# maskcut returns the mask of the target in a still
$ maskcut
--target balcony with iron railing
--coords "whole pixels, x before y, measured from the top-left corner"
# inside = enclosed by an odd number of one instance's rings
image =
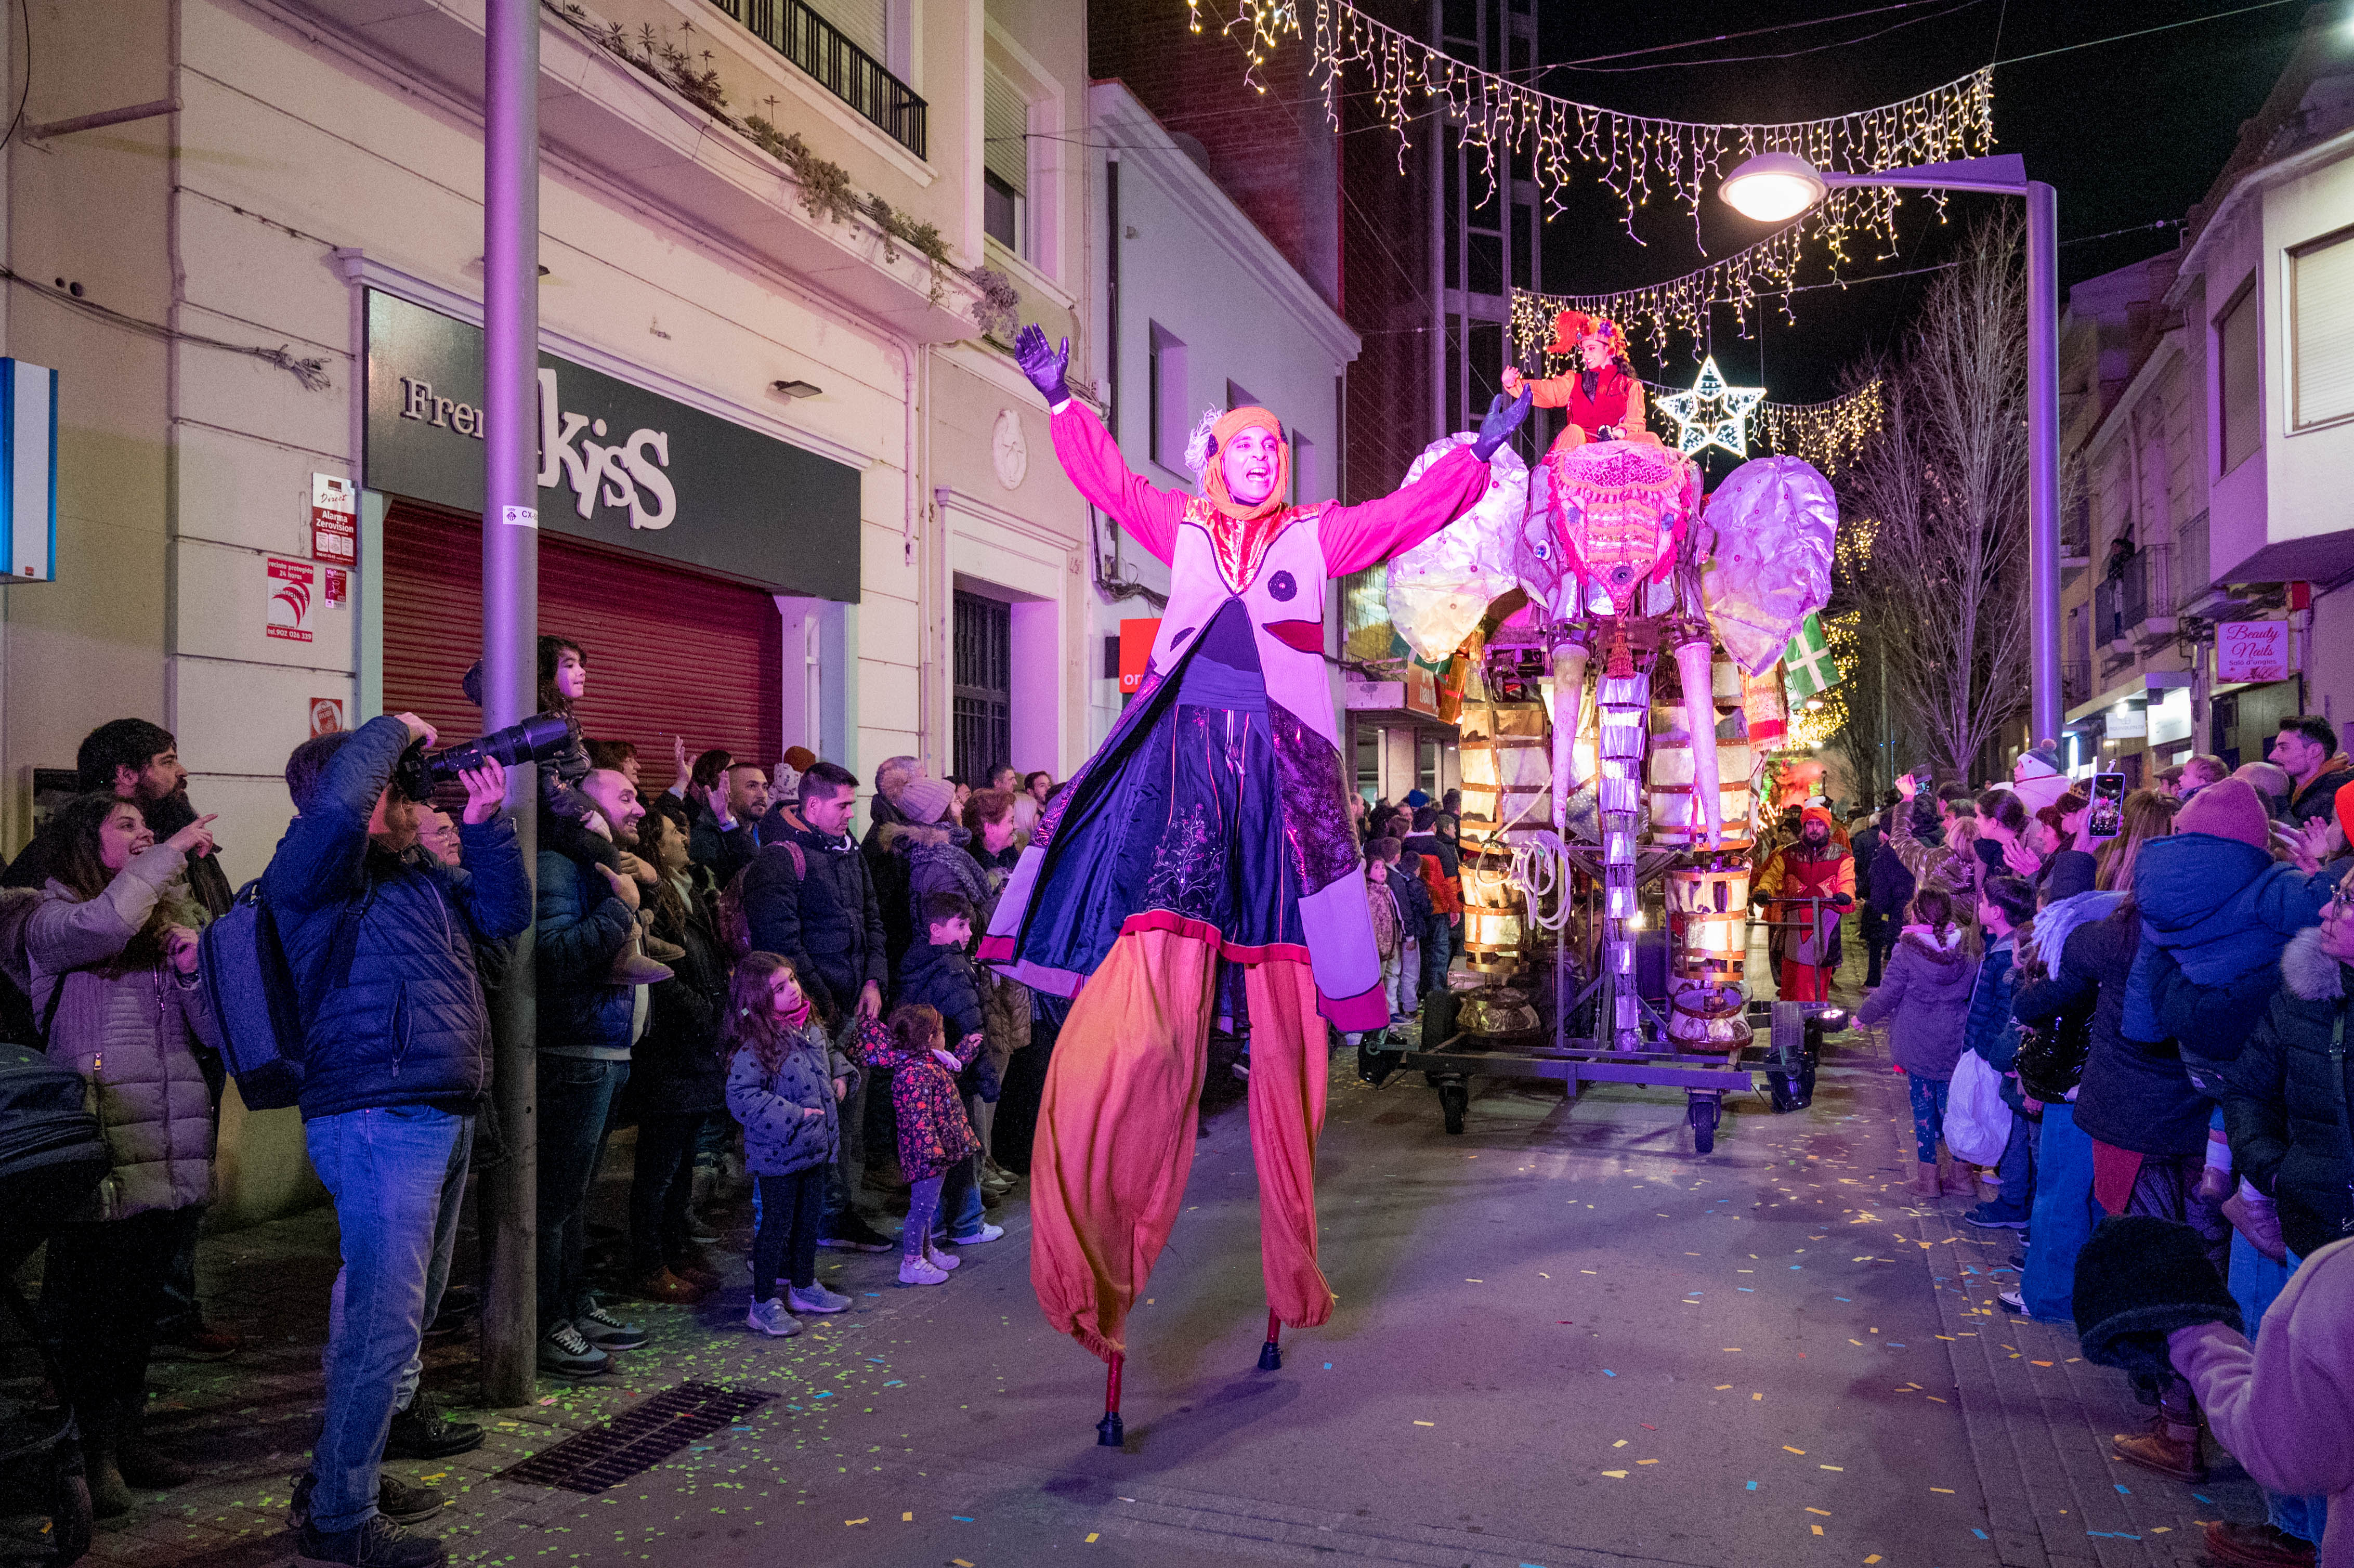
[[[928,103],[877,60],[801,0],[711,0],[718,7],[920,159],[927,157]]]
[[[2095,586],[2094,630],[2095,638],[2112,645],[2167,637],[2174,633],[2177,610],[2171,544],[2153,543],[2124,558]]]

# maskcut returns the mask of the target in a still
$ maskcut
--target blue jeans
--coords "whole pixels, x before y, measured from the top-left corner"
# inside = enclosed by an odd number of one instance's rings
[[[2259,1332],[2263,1319],[2303,1260],[2292,1253],[2285,1264],[2267,1257],[2235,1230],[2232,1238],[2228,1287],[2243,1314],[2245,1335],[2253,1344]],[[2287,1534],[2317,1545],[2322,1541],[2327,1520],[2327,1498],[2323,1496],[2293,1496],[2264,1490],[2268,1522]]]
[[[2033,1155],[2038,1126],[2014,1110],[2009,1137],[1995,1171],[1999,1187],[1998,1197],[1990,1206],[1996,1218],[2023,1220],[2031,1218],[2031,1204],[2034,1190]]]
[[[1950,1080],[1927,1078],[1917,1073],[1907,1072],[1919,1161],[1926,1165],[1936,1162],[1938,1146],[1942,1137],[1944,1118],[1950,1095]]]
[[[2093,1140],[2074,1126],[2073,1104],[2061,1102],[2045,1105],[2037,1151],[2037,1176],[2026,1265],[2021,1280],[2022,1298],[2029,1313],[2038,1319],[2073,1321],[2073,1280],[2077,1255],[2090,1237],[2097,1215],[2093,1199]]]
[[[602,1156],[611,1106],[630,1075],[630,1063],[541,1054],[537,1061],[537,1316],[542,1333],[594,1305],[588,1283],[585,1255],[587,1200]]]
[[[473,1131],[473,1118],[421,1107],[359,1110],[310,1119],[304,1127],[307,1153],[336,1206],[343,1266],[334,1287],[324,1367],[327,1404],[312,1463],[313,1527],[327,1533],[355,1529],[375,1514],[380,1457],[403,1383],[412,1392],[423,1327],[436,1312],[456,1235]]]

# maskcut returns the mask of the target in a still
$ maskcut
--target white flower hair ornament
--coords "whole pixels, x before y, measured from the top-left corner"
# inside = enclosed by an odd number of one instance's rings
[[[1210,461],[1215,456],[1213,430],[1217,422],[1228,411],[1219,408],[1212,408],[1205,410],[1190,435],[1184,450],[1183,459],[1187,470],[1194,474],[1198,484],[1206,473]]]

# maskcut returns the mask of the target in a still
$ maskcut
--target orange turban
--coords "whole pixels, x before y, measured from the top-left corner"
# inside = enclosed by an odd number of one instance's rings
[[[1289,448],[1279,421],[1270,411],[1254,405],[1228,409],[1212,427],[1208,465],[1204,473],[1204,486],[1209,499],[1224,514],[1236,522],[1247,524],[1268,516],[1285,505],[1289,488]],[[1235,501],[1228,493],[1223,469],[1223,456],[1229,442],[1245,429],[1255,427],[1267,429],[1277,440],[1277,468],[1274,484],[1267,499],[1256,506],[1246,506]]]

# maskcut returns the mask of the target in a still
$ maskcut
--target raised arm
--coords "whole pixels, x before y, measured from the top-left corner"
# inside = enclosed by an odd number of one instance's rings
[[[1073,483],[1087,500],[1109,514],[1147,552],[1166,565],[1171,559],[1184,503],[1181,496],[1153,485],[1129,471],[1111,436],[1093,412],[1071,398],[1054,408],[1051,422],[1052,440],[1058,459]]]
[[[1144,549],[1165,564],[1171,561],[1177,526],[1183,511],[1183,498],[1156,487],[1129,471],[1108,432],[1090,411],[1074,402],[1067,385],[1068,339],[1051,346],[1041,328],[1033,323],[1017,333],[1013,355],[1024,376],[1044,397],[1052,416],[1051,432],[1057,457],[1076,487],[1088,501],[1111,515]]]

